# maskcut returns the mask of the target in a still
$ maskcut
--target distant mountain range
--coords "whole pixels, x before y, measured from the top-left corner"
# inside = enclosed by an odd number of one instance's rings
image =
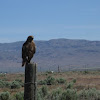
[[[32,61],[36,62],[38,67],[38,71],[55,70],[57,71],[58,66],[59,66],[61,70],[70,70],[78,68],[78,69],[83,68],[81,69],[88,68],[99,68],[100,66],[100,41],[94,41],[82,40],[64,39],[51,39],[53,40],[45,41],[35,41],[37,49],[36,53],[33,58]],[[22,61],[21,57],[21,53],[22,45],[24,42],[25,41],[18,41],[20,42],[8,43],[0,43],[0,71],[11,72],[15,72],[24,71],[24,68],[21,67],[21,61]]]

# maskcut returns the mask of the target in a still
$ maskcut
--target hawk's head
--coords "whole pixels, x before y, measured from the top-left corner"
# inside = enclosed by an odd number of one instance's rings
[[[28,36],[27,41],[31,42],[34,38],[33,36]]]

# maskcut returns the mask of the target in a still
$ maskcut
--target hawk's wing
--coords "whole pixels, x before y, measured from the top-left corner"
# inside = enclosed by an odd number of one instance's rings
[[[26,57],[26,43],[24,43],[22,47],[22,58],[25,59]]]
[[[31,49],[31,50],[33,53],[34,55],[36,51],[36,47],[34,42],[32,42]]]

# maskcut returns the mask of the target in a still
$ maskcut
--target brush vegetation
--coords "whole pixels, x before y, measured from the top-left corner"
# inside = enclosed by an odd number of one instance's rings
[[[43,73],[38,73],[37,76],[38,81],[37,88],[37,100],[100,100],[100,72],[98,71],[86,71],[88,72],[82,71],[77,71],[79,72],[73,71],[75,72],[66,72],[56,73],[58,72],[50,73],[45,72]],[[2,76],[0,73],[0,100],[24,100],[24,74],[5,74],[7,75],[2,74]]]

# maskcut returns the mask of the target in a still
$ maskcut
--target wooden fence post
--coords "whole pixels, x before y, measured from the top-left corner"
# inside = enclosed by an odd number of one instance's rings
[[[37,71],[36,64],[32,63],[30,63],[26,65],[25,68],[25,79],[24,92],[24,100],[36,100],[37,98],[36,99],[37,96],[36,91],[37,93],[36,89],[37,90],[36,75],[36,69]]]

